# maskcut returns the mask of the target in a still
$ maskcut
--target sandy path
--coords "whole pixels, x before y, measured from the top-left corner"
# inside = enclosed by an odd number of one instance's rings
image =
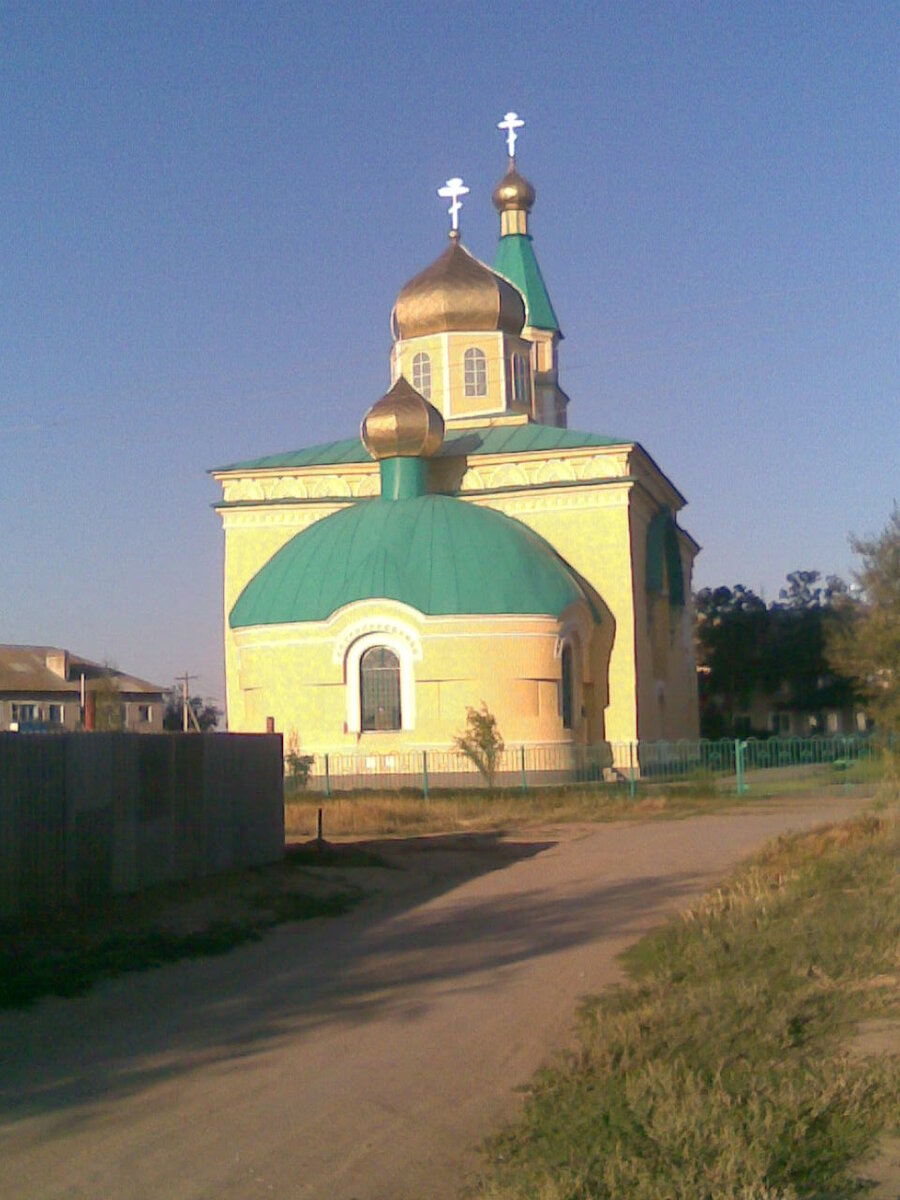
[[[343,918],[284,926],[260,942],[223,957],[182,963],[104,985],[83,999],[44,1001],[35,1011],[0,1017],[0,1193],[5,1199],[240,1198],[263,1195],[334,1200],[435,1200],[452,1197],[477,1162],[478,1141],[517,1109],[515,1090],[570,1035],[577,998],[620,977],[614,955],[666,914],[683,906],[761,841],[778,833],[860,810],[861,803],[842,799],[736,815],[558,831],[538,846],[507,847],[509,864],[416,900],[408,874],[387,894]],[[443,870],[441,854],[418,861],[435,877]]]

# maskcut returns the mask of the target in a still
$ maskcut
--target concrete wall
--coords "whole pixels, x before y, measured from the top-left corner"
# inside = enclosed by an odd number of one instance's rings
[[[156,884],[276,861],[284,854],[282,738],[278,736],[98,733],[47,735],[0,734],[0,921],[110,894],[136,892]]]

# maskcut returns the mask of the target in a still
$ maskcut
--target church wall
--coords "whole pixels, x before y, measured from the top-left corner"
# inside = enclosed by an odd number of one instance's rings
[[[395,344],[392,356],[392,383],[401,375],[414,385],[413,358],[422,352],[429,356],[431,367],[431,395],[427,397],[447,421],[485,415],[497,415],[517,410],[507,389],[506,361],[516,350],[531,360],[531,346],[530,341],[496,332],[461,333],[451,332],[406,339]],[[478,348],[485,354],[487,377],[487,395],[483,397],[465,397],[464,353],[469,348]]]
[[[594,638],[592,655],[600,657],[584,692],[585,715],[576,731],[579,740],[631,741],[637,738],[697,737],[699,727],[689,605],[685,606],[671,632],[673,649],[667,663],[666,701],[661,718],[655,685],[645,575],[646,531],[651,515],[663,504],[680,507],[680,499],[646,455],[617,446],[540,454],[475,457],[449,472],[453,459],[433,461],[461,486],[460,498],[495,508],[524,522],[547,540],[589,582],[607,608],[600,638]],[[264,727],[265,712],[252,715],[235,680],[236,656],[226,617],[243,587],[278,548],[301,529],[345,505],[348,496],[372,494],[377,484],[374,463],[261,474],[240,485],[262,493],[323,492],[335,501],[297,499],[296,504],[271,503],[221,510],[226,533],[225,580],[227,714],[230,729]],[[421,679],[431,692],[438,729],[445,729],[451,705],[460,709],[462,692],[447,677],[443,681]],[[514,707],[524,722],[548,704],[549,690],[532,681],[516,686]],[[689,597],[692,543],[683,538],[684,578]],[[605,654],[598,649],[604,638],[611,642]],[[552,684],[557,687],[559,663]]]
[[[229,626],[229,614],[242,590],[262,566],[299,531],[337,510],[339,504],[312,504],[301,507],[231,510],[223,513],[225,541],[224,562],[224,640],[226,688],[226,719],[228,729],[233,732],[265,728],[264,713],[261,728],[245,705],[249,702],[237,681],[237,659],[233,634]]]
[[[632,556],[635,585],[635,655],[638,685],[638,738],[649,741],[699,738],[699,721],[693,651],[690,595],[693,554],[683,539],[680,546],[686,601],[684,605],[670,604],[668,594],[651,596],[647,590],[646,564],[648,527],[658,507],[644,494],[636,493],[633,505],[632,538]]]
[[[636,738],[636,703],[634,661],[634,609],[630,555],[629,510],[629,485],[624,483],[592,488],[531,491],[477,500],[520,520],[551,543],[561,556],[587,580],[608,610],[603,619],[612,643],[608,661],[608,684],[599,691],[595,682],[588,740],[628,741]],[[601,693],[607,702],[605,712],[598,701]],[[597,667],[597,675],[607,674],[602,665]]]
[[[673,672],[678,694],[684,699],[679,736],[694,740],[700,738],[698,682],[694,628],[693,587],[693,562],[697,547],[682,536],[679,540],[685,588],[685,605],[681,612],[681,621],[676,633],[676,640],[680,647],[680,652],[676,658]]]
[[[238,630],[235,635],[233,681],[244,697],[242,730],[264,730],[267,716],[275,718],[275,728],[287,736],[296,731],[302,750],[314,753],[366,752],[386,753],[452,746],[453,736],[465,728],[466,708],[486,702],[508,744],[569,744],[578,739],[578,731],[562,727],[559,697],[561,671],[558,642],[561,625],[556,619],[530,617],[428,618],[394,602],[368,601],[350,605],[326,623]],[[353,661],[349,650],[360,635],[377,637],[379,628],[408,642],[414,677],[414,728],[398,732],[354,732],[348,728],[347,663]],[[580,605],[576,623],[581,628],[592,628],[586,605]]]

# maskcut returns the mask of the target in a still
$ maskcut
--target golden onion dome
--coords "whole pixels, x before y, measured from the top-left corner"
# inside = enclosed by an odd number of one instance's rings
[[[523,211],[529,214],[535,202],[535,191],[531,183],[517,172],[512,158],[507,172],[495,189],[492,195],[493,203],[499,214],[508,211]]]
[[[398,457],[430,457],[441,447],[444,435],[444,421],[439,411],[433,406],[401,375],[384,396],[370,408],[363,419],[360,432],[363,444],[375,460]]]
[[[392,312],[392,331],[395,340],[451,331],[473,332],[498,331],[519,335],[525,322],[524,300],[518,289],[476,259],[451,234],[451,245],[438,259],[401,289]]]

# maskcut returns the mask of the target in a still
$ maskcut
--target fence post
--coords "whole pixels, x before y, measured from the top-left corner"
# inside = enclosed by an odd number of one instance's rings
[[[737,794],[742,795],[746,793],[747,787],[744,776],[744,750],[746,743],[740,739],[735,739],[735,756],[737,787]]]
[[[331,794],[330,781],[329,756],[327,752],[324,756],[325,764],[325,783],[326,797],[330,798]]]
[[[527,781],[525,759],[525,748],[524,743],[520,748],[521,775],[522,777],[522,788],[523,792],[527,792]]]
[[[629,798],[635,799],[636,790],[634,752],[634,743],[629,741]]]
[[[427,751],[423,750],[422,755],[423,783],[423,796],[427,801],[429,794],[429,782],[427,758]]]

